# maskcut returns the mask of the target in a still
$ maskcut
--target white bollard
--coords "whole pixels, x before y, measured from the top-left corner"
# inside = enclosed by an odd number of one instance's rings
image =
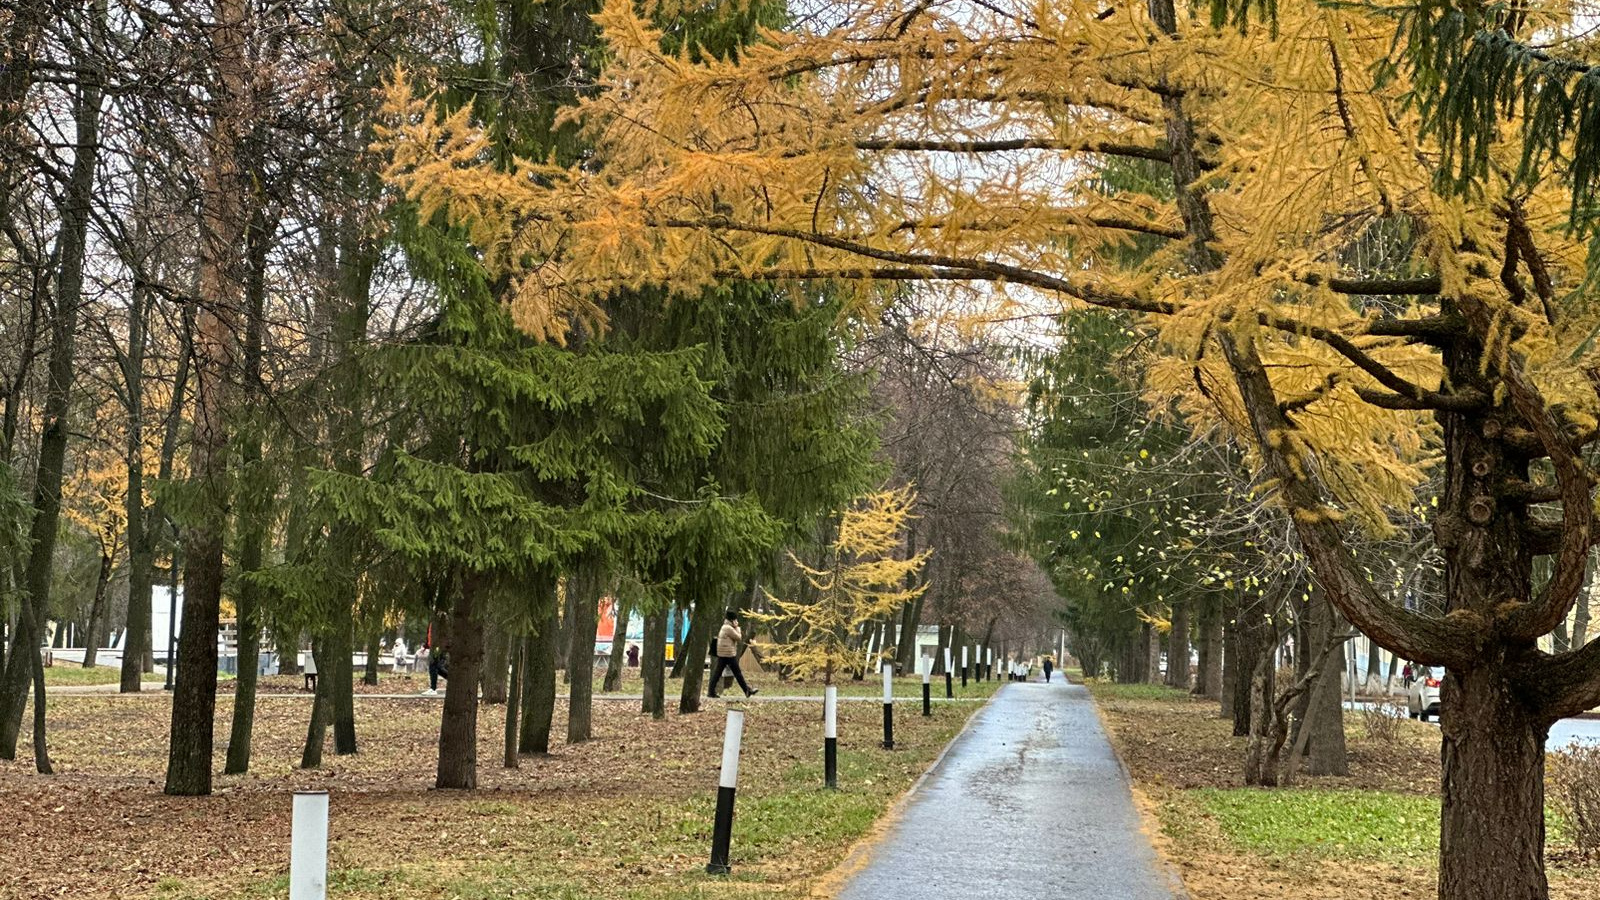
[[[923,716],[927,717],[931,716],[931,672],[933,661],[931,657],[919,657],[919,666],[921,670],[922,684]]]
[[[728,874],[731,870],[729,855],[744,714],[742,710],[729,709],[727,716],[717,801],[714,817],[713,838],[710,861],[706,868],[707,874]]]
[[[329,800],[327,791],[296,791],[293,798],[290,880],[290,900],[325,900],[327,893],[327,856]]]
[[[825,737],[825,786],[830,789],[837,788],[837,687],[831,684],[824,687]]]
[[[883,747],[890,750],[894,749],[893,728],[893,687],[894,667],[892,663],[885,663],[882,668],[883,682],[884,738]]]

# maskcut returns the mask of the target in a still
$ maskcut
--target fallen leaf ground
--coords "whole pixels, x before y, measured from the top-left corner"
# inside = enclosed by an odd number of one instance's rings
[[[565,703],[558,704],[550,756],[522,759],[520,769],[502,769],[504,706],[483,706],[479,724],[479,791],[432,791],[440,705],[435,699],[356,699],[359,754],[343,758],[327,753],[322,770],[297,770],[310,702],[270,690],[259,698],[252,771],[242,776],[218,776],[211,798],[168,798],[161,793],[170,705],[163,691],[136,696],[66,695],[53,698],[49,713],[55,777],[33,775],[27,732],[17,762],[0,763],[0,802],[13,816],[6,841],[0,842],[0,899],[17,900],[53,897],[189,900],[285,895],[292,790],[325,789],[331,792],[331,896],[356,900],[423,898],[636,898],[640,900],[803,896],[931,762],[981,703],[937,704],[930,719],[910,700],[897,705],[895,751],[881,750],[881,706],[869,702],[840,704],[841,791],[822,790],[820,704],[770,703],[748,705],[733,849],[733,876],[704,876],[724,722],[721,702],[702,713],[652,720],[627,701],[596,702],[593,741],[565,746]],[[216,731],[219,768],[231,716],[231,696],[219,697]],[[386,682],[378,689],[403,693],[410,682]]]
[[[1346,715],[1350,776],[1300,779],[1294,788],[1266,790],[1243,787],[1244,739],[1231,736],[1231,723],[1219,717],[1217,704],[1167,689],[1094,684],[1092,689],[1114,742],[1132,777],[1143,809],[1159,828],[1153,838],[1179,870],[1193,900],[1359,900],[1435,896],[1437,877],[1439,742],[1436,726],[1405,720],[1394,742],[1371,738],[1357,715]],[[1560,816],[1552,815],[1548,853],[1552,897],[1558,900],[1592,900],[1600,895],[1600,866],[1582,861],[1563,844]]]

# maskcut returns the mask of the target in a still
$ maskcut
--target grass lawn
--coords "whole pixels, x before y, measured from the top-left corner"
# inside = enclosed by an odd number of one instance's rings
[[[1231,736],[1231,723],[1219,717],[1217,705],[1162,686],[1090,684],[1113,739],[1134,780],[1143,807],[1159,824],[1158,844],[1179,869],[1194,900],[1261,900],[1284,897],[1318,900],[1365,900],[1371,896],[1428,898],[1436,893],[1439,814],[1439,738],[1436,726],[1406,720],[1392,743],[1369,737],[1359,715],[1345,716],[1351,773],[1345,777],[1300,778],[1292,789],[1261,789],[1242,786],[1244,739]],[[1553,808],[1546,813],[1551,897],[1564,900],[1600,897],[1600,866],[1581,860],[1567,845],[1565,822]]]
[[[554,752],[510,770],[501,767],[504,707],[484,706],[479,719],[479,791],[431,791],[441,705],[436,700],[357,698],[358,755],[326,758],[323,770],[295,769],[311,705],[287,693],[264,693],[258,708],[251,773],[218,777],[211,798],[168,798],[161,794],[170,699],[162,692],[139,696],[57,695],[48,709],[56,777],[33,775],[26,729],[16,763],[0,762],[0,806],[22,812],[0,844],[0,899],[56,896],[182,900],[285,896],[292,790],[325,789],[331,792],[331,897],[370,900],[513,897],[652,900],[810,896],[813,889],[982,704],[945,704],[926,720],[910,698],[898,706],[895,751],[881,750],[881,711],[877,703],[840,704],[841,791],[822,790],[820,706],[812,702],[748,705],[730,878],[705,876],[724,721],[721,702],[702,713],[652,721],[626,700],[595,704],[594,741],[565,746],[565,703],[556,708]],[[231,696],[219,696],[217,764],[228,736]]]
[[[69,686],[115,684],[120,683],[120,667],[115,666],[101,665],[91,669],[83,669],[79,663],[59,663],[44,669],[46,686]],[[144,673],[141,682],[162,682],[165,676],[160,673]]]

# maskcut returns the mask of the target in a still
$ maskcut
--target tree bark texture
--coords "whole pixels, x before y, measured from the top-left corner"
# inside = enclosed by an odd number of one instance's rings
[[[196,510],[193,522],[185,531],[185,591],[176,683],[173,693],[170,746],[165,792],[174,795],[203,795],[211,793],[213,737],[217,676],[217,650],[228,496],[228,419],[238,364],[237,319],[244,300],[240,272],[246,225],[245,199],[250,191],[242,175],[239,157],[248,105],[247,84],[249,69],[245,43],[246,5],[243,0],[215,0],[212,45],[217,77],[210,114],[209,159],[202,172],[199,299],[194,300],[196,401],[190,449],[190,482],[195,486]]]
[[[483,702],[487,704],[507,703],[509,686],[508,682],[513,643],[517,640],[506,630],[501,628],[488,629],[485,638],[484,664],[481,688]]]
[[[567,666],[570,686],[566,740],[570,744],[588,741],[592,735],[592,702],[594,675],[594,656],[597,610],[602,588],[602,571],[598,561],[584,560],[575,567],[566,587],[572,598],[572,620],[569,636]]]
[[[463,574],[450,619],[450,685],[445,694],[439,738],[439,753],[435,785],[439,789],[471,790],[477,786],[476,754],[477,750],[478,684],[482,662],[483,634],[480,605],[483,601],[486,576],[479,573]],[[346,671],[350,667],[346,653]]]
[[[702,591],[696,600],[691,621],[689,637],[686,641],[681,653],[682,677],[679,712],[685,714],[701,711],[701,688],[707,674],[706,659],[714,635],[717,629],[717,621],[722,618],[722,604],[716,600],[714,592]]]
[[[551,588],[545,604],[545,613],[536,623],[527,643],[526,679],[524,685],[522,729],[519,744],[519,752],[526,754],[548,754],[556,695],[556,660],[559,638],[556,618],[559,607]]]
[[[614,692],[620,689],[623,671],[626,659],[627,633],[627,622],[632,613],[630,605],[625,599],[618,597],[615,601],[615,624],[612,646],[602,687],[604,692]]]
[[[667,613],[665,609],[646,611],[644,618],[644,636],[641,661],[641,673],[643,684],[642,712],[650,714],[655,719],[665,718],[665,650],[667,623]]]
[[[236,601],[238,644],[236,683],[229,744],[224,767],[225,774],[239,774],[248,771],[252,747],[261,635],[263,626],[261,588],[249,577],[240,579]],[[239,543],[238,569],[247,576],[262,569],[274,486],[262,467],[262,440],[259,429],[253,428],[240,453],[244,477],[235,525]],[[252,217],[245,254],[248,267],[245,293],[247,306],[244,348],[244,382],[253,400],[261,402],[265,329],[266,262],[271,240],[269,218],[259,210]]]
[[[1170,687],[1187,691],[1190,687],[1190,664],[1189,609],[1192,601],[1182,600],[1173,602],[1172,609],[1171,628],[1168,636],[1166,684]]]

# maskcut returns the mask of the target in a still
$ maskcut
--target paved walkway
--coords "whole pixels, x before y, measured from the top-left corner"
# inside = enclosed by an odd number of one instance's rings
[[[1042,897],[1054,900],[1171,900],[1185,896],[1176,877],[1161,863],[1144,834],[1124,775],[1114,755],[1085,688],[1060,681],[1007,685],[970,723],[912,797],[899,820],[840,893],[839,900],[873,900],[903,896],[932,900],[971,900],[976,897]]]

